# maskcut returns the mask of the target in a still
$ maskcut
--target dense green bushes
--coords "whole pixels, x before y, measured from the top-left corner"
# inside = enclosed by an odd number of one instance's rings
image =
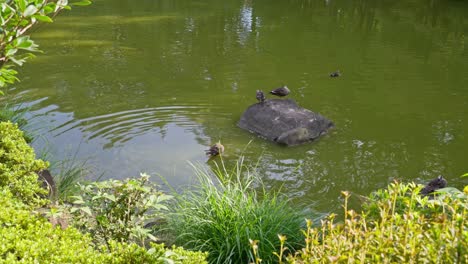
[[[41,160],[36,160],[34,151],[26,142],[23,136],[23,132],[18,129],[16,125],[9,122],[0,122],[0,187],[7,187],[17,198],[21,199],[24,203],[34,205],[41,205],[47,201],[40,197],[48,192],[40,187],[36,172],[46,168],[48,164]]]
[[[63,229],[53,226],[47,219],[36,212],[46,210],[39,207],[45,204],[48,200],[40,197],[47,192],[39,186],[36,171],[45,168],[47,164],[40,160],[36,160],[33,149],[26,144],[20,130],[14,124],[0,122],[0,263],[145,263],[205,263],[206,253],[192,252],[177,247],[165,248],[163,244],[152,244],[148,249],[126,241],[106,240],[106,247],[93,243],[93,237],[80,233],[77,229],[70,227]],[[161,198],[160,195],[145,193],[146,187],[139,185],[137,181],[128,179],[123,196],[116,195],[115,198],[128,197],[128,194],[147,194],[145,198],[154,199]],[[119,191],[118,187],[125,185],[114,182],[115,191]],[[138,210],[142,208],[132,208],[133,214],[138,216]],[[54,209],[54,213],[48,213],[56,215],[61,214]],[[141,204],[126,203],[126,205],[135,205],[140,206]],[[70,219],[66,219],[70,223],[74,222]],[[137,198],[130,195],[130,199]],[[144,203],[150,201],[142,199]],[[150,205],[159,204],[155,202]]]
[[[391,185],[385,190],[381,190],[371,195],[362,214],[346,208],[349,194],[344,192],[345,198],[344,223],[336,224],[334,220],[335,215],[331,215],[322,221],[321,226],[313,227],[311,222],[307,221],[307,228],[304,233],[306,245],[303,249],[280,260],[289,263],[468,263],[468,195],[460,192],[445,193],[434,199],[427,197],[422,198],[419,194],[420,188],[413,184],[404,184],[396,183]]]
[[[179,248],[165,249],[163,244],[153,244],[149,250],[134,244],[109,242],[109,250],[105,247],[95,248],[90,236],[81,234],[78,230],[72,228],[63,229],[53,227],[46,219],[32,213],[28,207],[16,200],[10,192],[4,189],[0,193],[0,240],[0,263],[94,263],[166,263],[172,261],[176,263],[206,263],[204,259],[206,255],[199,252],[190,252]]]

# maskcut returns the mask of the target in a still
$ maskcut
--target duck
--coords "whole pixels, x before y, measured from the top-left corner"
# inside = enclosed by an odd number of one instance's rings
[[[438,177],[432,180],[422,189],[421,188],[420,194],[424,196],[432,193],[439,189],[445,188],[447,184],[447,181],[442,177],[444,176],[440,175]]]
[[[341,75],[340,71],[338,70],[329,74],[330,77],[340,77]]]
[[[223,153],[225,148],[224,147],[220,142],[218,142],[212,146],[207,150],[205,150],[206,155],[213,157],[219,155]]]
[[[271,94],[282,97],[287,96],[290,92],[290,91],[287,86],[284,86],[277,88],[271,91],[270,94]]]
[[[263,103],[266,99],[264,94],[262,90],[257,90],[256,93],[256,98],[259,102]]]

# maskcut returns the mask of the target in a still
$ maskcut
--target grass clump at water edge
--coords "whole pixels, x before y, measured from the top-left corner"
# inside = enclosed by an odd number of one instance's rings
[[[176,244],[188,249],[209,252],[209,263],[247,263],[254,259],[250,247],[250,241],[263,241],[257,249],[264,258],[264,263],[271,263],[274,259],[272,252],[280,249],[279,235],[287,236],[286,245],[292,249],[300,247],[302,238],[300,233],[301,225],[304,221],[304,214],[290,205],[285,197],[278,192],[267,192],[259,179],[252,170],[243,164],[243,158],[240,158],[235,167],[230,171],[225,168],[223,163],[213,171],[200,165],[192,165],[199,182],[198,188],[177,196],[173,211],[169,216],[168,224],[170,231],[174,236]]]

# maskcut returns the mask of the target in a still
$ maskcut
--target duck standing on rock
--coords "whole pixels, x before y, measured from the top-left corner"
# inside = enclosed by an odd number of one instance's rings
[[[283,97],[289,94],[290,92],[290,91],[287,86],[283,86],[281,87],[273,90],[269,93],[277,96]]]
[[[264,94],[263,91],[259,90],[257,90],[256,93],[256,98],[259,102],[263,103],[266,99]]]
[[[330,75],[329,76],[333,78],[338,77],[342,76],[341,75],[340,71],[338,69],[337,71],[330,73]]]
[[[224,146],[219,142],[212,146],[207,150],[205,150],[206,155],[210,156],[210,158],[218,155],[223,153],[224,151]]]

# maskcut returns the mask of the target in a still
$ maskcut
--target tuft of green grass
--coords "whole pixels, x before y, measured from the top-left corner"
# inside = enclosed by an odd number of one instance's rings
[[[49,169],[55,182],[56,188],[56,192],[51,199],[54,200],[66,201],[70,197],[79,193],[80,191],[79,182],[83,182],[84,179],[91,174],[91,171],[87,159],[81,160],[77,157],[79,146],[78,146],[77,150],[73,153],[66,154],[61,160],[56,160],[51,152],[46,148],[42,149],[40,157],[44,160],[48,160],[50,164]]]
[[[298,210],[289,204],[288,199],[279,192],[268,192],[258,176],[243,163],[243,158],[240,158],[232,170],[228,171],[221,160],[221,166],[216,165],[215,169],[211,170],[205,166],[191,164],[199,182],[197,187],[181,195],[176,195],[176,202],[173,206],[173,211],[168,217],[168,225],[175,238],[175,244],[183,246],[188,249],[209,252],[208,262],[213,263],[247,263],[253,260],[254,256],[250,250],[250,241],[261,241],[257,251],[265,258],[263,263],[270,263],[275,259],[271,253],[280,249],[281,245],[277,236],[286,236],[288,241],[283,241],[290,250],[300,247],[302,243],[301,228],[305,217],[302,210]]]

